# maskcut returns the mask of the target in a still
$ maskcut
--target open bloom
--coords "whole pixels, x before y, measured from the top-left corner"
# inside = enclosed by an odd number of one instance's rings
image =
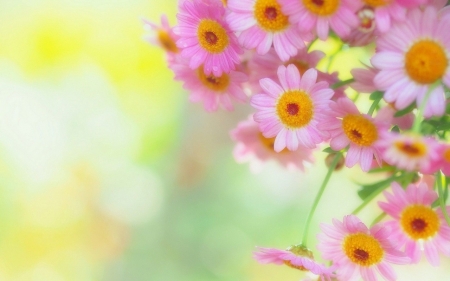
[[[391,23],[393,20],[398,21],[405,21],[407,8],[399,4],[396,0],[362,0],[366,5],[374,10],[375,17],[376,27],[381,33],[388,31],[391,26]]]
[[[373,78],[377,88],[385,91],[384,98],[389,103],[395,102],[395,107],[402,110],[415,101],[419,107],[425,101],[424,117],[429,117],[434,115],[439,116],[445,112],[445,100],[443,84],[450,86],[450,37],[448,31],[450,27],[450,21],[438,20],[437,11],[434,7],[428,6],[424,10],[416,9],[410,11],[405,22],[397,23],[377,41],[377,52],[371,60],[372,64],[381,71]]]
[[[234,109],[232,103],[232,99],[243,103],[248,99],[241,85],[247,80],[247,75],[241,72],[235,71],[230,71],[230,73],[224,73],[218,76],[212,74],[206,75],[203,70],[202,66],[194,70],[190,69],[187,61],[183,58],[175,60],[169,64],[170,68],[175,72],[175,80],[179,80],[183,81],[183,87],[190,92],[190,100],[193,102],[203,102],[205,110],[210,111],[216,111],[219,106],[223,106],[226,110],[230,111]]]
[[[429,169],[432,162],[439,158],[438,151],[438,144],[435,139],[413,134],[402,134],[386,131],[381,134],[380,139],[375,145],[381,151],[382,159],[391,165],[410,171],[425,171]]]
[[[282,61],[286,61],[291,57],[297,54],[298,49],[306,48],[303,37],[298,30],[296,26],[290,23],[288,17],[281,10],[281,6],[277,0],[229,0],[227,6],[230,11],[226,18],[232,30],[239,33],[239,42],[244,48],[251,49],[256,48],[257,53],[263,55],[267,53],[273,45],[276,52]]]
[[[430,205],[438,198],[438,194],[423,183],[417,186],[413,184],[409,185],[406,190],[402,189],[400,185],[394,182],[392,186],[393,193],[383,192],[388,202],[377,202],[381,209],[394,219],[385,223],[393,230],[393,237],[397,242],[399,247],[405,246],[405,251],[415,264],[420,261],[422,248],[429,263],[436,266],[439,264],[439,251],[450,257],[450,228],[447,224],[440,210],[434,210]]]
[[[259,127],[264,136],[268,138],[276,137],[274,145],[275,151],[280,152],[286,147],[290,150],[297,150],[299,146],[309,148],[315,148],[317,144],[321,142],[328,137],[327,133],[319,130],[316,125],[325,117],[324,112],[329,109],[330,98],[333,96],[333,90],[328,88],[328,83],[322,81],[317,83],[317,71],[314,69],[309,69],[301,76],[296,66],[291,64],[286,67],[281,65],[278,69],[278,76],[281,86],[271,79],[267,78],[261,79],[260,84],[264,91],[251,97],[251,105],[258,110],[254,115],[254,120],[259,123]]]
[[[196,69],[204,64],[204,71],[207,76],[212,73],[216,76],[220,76],[223,72],[228,73],[236,68],[234,66],[240,62],[239,55],[242,51],[240,48],[235,35],[229,28],[224,19],[225,9],[222,3],[218,1],[214,2],[204,2],[200,0],[183,0],[180,5],[180,10],[177,16],[179,22],[178,26],[174,27],[174,32],[180,37],[176,43],[177,47],[181,49],[181,56],[191,59],[189,65],[191,69]]]
[[[349,35],[351,30],[357,26],[359,21],[355,13],[362,5],[361,1],[347,0],[328,0],[324,1],[310,0],[280,0],[283,12],[290,17],[290,21],[294,24],[297,24],[301,32],[309,32],[316,30],[318,37],[322,40],[327,39],[330,27],[335,33],[341,37],[345,37]]]
[[[304,170],[304,163],[313,163],[312,150],[307,148],[302,148],[295,151],[290,151],[285,149],[278,153],[274,151],[274,138],[267,138],[263,136],[258,127],[258,123],[254,121],[251,115],[248,120],[243,121],[238,124],[237,128],[231,131],[231,136],[236,143],[233,154],[237,162],[250,162],[252,170],[257,171],[259,168],[261,163],[270,160],[275,160],[288,169],[297,169]]]
[[[389,229],[378,224],[369,229],[355,215],[349,215],[344,217],[343,222],[333,218],[333,225],[321,224],[320,227],[322,231],[318,236],[319,241],[318,248],[322,253],[323,258],[331,260],[336,267],[336,273],[339,280],[358,280],[357,278],[361,276],[364,281],[377,281],[376,274],[379,273],[387,280],[396,280],[396,275],[390,263],[399,264],[407,264],[411,261],[405,254],[396,249],[392,243]]]
[[[314,274],[320,276],[324,280],[330,280],[332,275],[331,270],[324,265],[318,263],[314,261],[312,252],[305,247],[301,245],[296,245],[291,247],[286,250],[282,250],[273,248],[263,248],[259,247],[259,251],[254,253],[254,258],[259,262],[264,264],[271,263],[277,264],[279,265],[284,264],[289,266],[293,268],[299,269],[305,271],[309,271]]]
[[[345,162],[347,167],[351,167],[359,163],[363,171],[368,171],[371,167],[373,158],[377,159],[378,163],[381,164],[381,156],[378,148],[374,146],[379,137],[380,131],[386,129],[383,123],[378,121],[366,114],[361,114],[354,103],[349,98],[341,98],[329,106],[331,110],[327,111],[328,118],[318,125],[320,129],[328,131],[331,137],[330,145],[332,149],[338,151],[350,145],[347,154]]]

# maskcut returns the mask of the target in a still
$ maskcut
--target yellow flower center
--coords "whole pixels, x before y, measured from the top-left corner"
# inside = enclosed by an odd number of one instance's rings
[[[199,40],[200,45],[202,48],[210,53],[216,54],[220,53],[228,46],[229,42],[229,38],[227,33],[223,26],[214,20],[208,19],[201,20],[197,30],[197,36]]]
[[[448,163],[450,163],[450,148],[446,148],[444,151],[443,155],[443,159]]]
[[[370,266],[379,263],[382,259],[384,255],[384,251],[381,246],[379,242],[373,237],[367,234],[361,233],[357,233],[353,234],[350,234],[344,239],[343,248],[344,251],[347,256],[352,262],[362,266]]]
[[[391,0],[363,0],[363,2],[364,2],[368,5],[372,7],[378,7],[385,6],[391,3],[393,1]]]
[[[369,146],[373,144],[378,138],[378,132],[376,127],[373,122],[361,115],[346,115],[343,119],[342,124],[344,132],[347,136],[351,142],[361,146]]]
[[[179,50],[176,45],[176,44],[170,35],[166,32],[162,30],[159,30],[157,34],[158,39],[161,45],[166,51],[174,53],[178,53],[179,51]]]
[[[440,221],[438,215],[430,207],[422,205],[412,205],[404,209],[401,215],[400,221],[403,231],[411,238],[415,240],[422,239],[426,239],[434,236],[438,231],[440,227]]]
[[[254,6],[254,16],[258,24],[263,30],[274,32],[283,30],[289,25],[288,17],[282,13],[281,8],[279,4],[276,0],[257,0]]]
[[[340,0],[302,0],[305,7],[311,12],[320,16],[328,16],[333,14],[336,12],[340,5]]]
[[[408,157],[417,158],[421,157],[425,155],[427,151],[426,145],[422,142],[418,141],[410,143],[410,142],[406,143],[401,141],[398,141],[394,143],[395,147],[401,152],[407,155]]]
[[[204,86],[216,92],[224,92],[228,87],[230,83],[230,79],[228,75],[224,73],[219,77],[217,77],[211,74],[212,75],[206,75],[204,72],[203,66],[202,66],[197,69],[197,73],[200,80]]]
[[[405,53],[405,68],[407,73],[411,79],[421,84],[431,84],[442,77],[444,74],[448,65],[448,59],[444,49],[441,45],[434,41],[428,40],[422,40],[413,44],[411,48]]]
[[[280,97],[276,106],[277,114],[283,124],[287,127],[291,129],[301,128],[306,125],[312,120],[314,112],[314,106],[312,101],[309,95],[304,92],[300,91],[290,91],[286,92]]]

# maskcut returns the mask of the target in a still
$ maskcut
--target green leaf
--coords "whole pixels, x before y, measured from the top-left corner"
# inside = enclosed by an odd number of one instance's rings
[[[322,152],[329,153],[337,153],[340,151],[335,151],[330,147],[325,148]]]
[[[400,131],[399,127],[396,125],[391,129],[391,132],[395,132],[399,133]]]
[[[374,93],[370,94],[369,99],[372,100],[380,100],[384,97],[383,96],[384,93],[379,91],[375,91],[377,92],[372,92]]]
[[[388,186],[390,185],[390,183],[402,177],[403,176],[391,176],[391,177],[385,180],[371,184],[366,185],[362,185],[362,190],[361,188],[358,192],[358,196],[363,200],[364,200],[375,193],[378,194]]]

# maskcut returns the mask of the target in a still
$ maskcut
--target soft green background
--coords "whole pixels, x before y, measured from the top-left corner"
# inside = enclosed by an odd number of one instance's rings
[[[176,0],[59,1],[43,0],[0,0],[0,280],[42,280],[173,281],[241,280],[258,281],[299,280],[305,273],[285,267],[257,264],[251,257],[256,245],[283,248],[299,242],[306,213],[325,173],[322,153],[316,153],[316,166],[308,168],[306,174],[285,171],[275,163],[268,163],[260,174],[251,174],[248,165],[237,165],[232,156],[233,145],[228,132],[252,111],[248,105],[238,105],[235,112],[206,113],[200,104],[191,104],[180,84],[172,81],[173,74],[166,68],[163,51],[145,42],[141,18],[159,22],[160,13],[166,13],[175,24]],[[342,218],[358,205],[356,181],[362,181],[363,174],[356,169],[340,171],[332,180],[313,222],[309,241],[314,252],[319,222],[329,222],[332,217]],[[449,272],[429,269],[425,263],[424,268],[410,267],[403,271],[403,280],[412,280],[422,272],[430,279]],[[349,69],[347,50],[332,63],[332,69]],[[368,223],[379,213],[373,205],[362,217]],[[358,61],[365,51],[357,50],[352,61]],[[333,52],[334,45],[326,43],[321,47]],[[442,268],[450,267],[447,259]]]

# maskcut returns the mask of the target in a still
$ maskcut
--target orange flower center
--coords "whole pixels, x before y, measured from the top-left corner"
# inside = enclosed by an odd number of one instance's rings
[[[422,239],[426,239],[432,237],[439,231],[440,225],[440,221],[438,215],[430,207],[422,205],[412,205],[404,209],[401,215],[400,219],[400,223],[405,233],[410,237],[415,240]]]
[[[228,87],[230,83],[230,79],[228,74],[223,73],[220,77],[217,77],[211,74],[212,75],[205,75],[204,70],[203,66],[202,66],[197,69],[197,74],[200,80],[204,86],[218,93],[221,93],[225,91]]]
[[[282,13],[280,4],[275,0],[257,0],[254,6],[254,16],[259,26],[263,29],[267,31],[274,32],[284,30],[289,24],[288,17]]]
[[[334,14],[338,9],[340,5],[340,0],[302,0],[303,3],[306,9],[307,9],[312,13],[321,16],[329,16]]]
[[[223,26],[214,20],[208,19],[201,20],[197,30],[197,38],[198,36],[200,46],[205,50],[210,53],[217,54],[222,52],[228,46],[229,42],[229,38],[227,33]]]
[[[344,132],[351,142],[361,146],[369,146],[373,144],[378,138],[378,132],[376,127],[373,122],[362,115],[347,115],[343,118],[342,125]]]
[[[351,261],[359,265],[368,267],[378,263],[381,261],[384,255],[384,251],[380,244],[378,240],[371,236],[367,234],[363,233],[348,234],[344,240],[343,247],[344,252]]]
[[[283,124],[288,128],[293,129],[300,128],[308,124],[312,120],[314,112],[314,105],[309,95],[302,91],[289,91],[281,95],[276,106],[277,114]]]

